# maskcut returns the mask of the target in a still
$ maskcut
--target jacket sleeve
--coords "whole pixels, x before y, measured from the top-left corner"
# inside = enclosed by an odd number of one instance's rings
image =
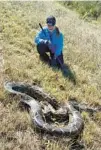
[[[63,35],[64,34],[60,33],[60,38],[59,36],[58,42],[56,46],[55,55],[57,58],[60,54],[61,56],[61,53],[63,49]]]
[[[34,40],[35,43],[38,44],[44,40],[45,38],[45,34],[44,36],[42,29],[36,36]]]

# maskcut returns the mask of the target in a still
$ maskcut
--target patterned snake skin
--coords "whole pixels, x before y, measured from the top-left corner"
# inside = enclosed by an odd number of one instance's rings
[[[47,94],[39,87],[35,85],[33,86],[27,84],[21,83],[9,82],[4,84],[4,86],[6,90],[13,94],[16,94],[21,96],[21,102],[25,103],[26,104],[30,107],[30,114],[32,121],[36,127],[37,128],[53,135],[65,135],[69,137],[73,137],[77,136],[82,132],[84,127],[84,123],[80,113],[79,111],[75,109],[71,103],[66,103],[62,106],[61,104],[57,103],[56,99]],[[69,117],[69,121],[68,124],[64,124],[61,128],[61,126],[56,126],[56,124],[54,123],[47,123],[44,118],[43,115],[48,114],[50,111],[54,116],[58,116],[60,119],[62,115],[62,118],[65,117],[64,121],[65,120]],[[43,102],[43,106],[45,102],[49,104],[44,106],[44,110],[42,110],[42,106],[41,102]]]

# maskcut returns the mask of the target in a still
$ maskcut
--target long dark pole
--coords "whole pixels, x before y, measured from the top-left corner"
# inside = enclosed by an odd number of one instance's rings
[[[57,59],[60,64],[62,69],[63,69],[63,65],[59,58],[57,56]],[[39,25],[43,32],[46,37],[46,34],[44,30],[43,29],[42,25],[39,23]],[[53,53],[53,49],[51,49],[52,51]]]

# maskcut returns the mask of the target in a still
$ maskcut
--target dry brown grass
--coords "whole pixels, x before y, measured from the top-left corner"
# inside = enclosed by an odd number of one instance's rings
[[[101,26],[85,22],[78,17],[78,15],[71,11],[66,9],[62,6],[54,2],[0,2],[0,41],[1,39],[0,45],[3,49],[3,56],[5,61],[4,66],[0,64],[1,68],[3,68],[5,75],[0,76],[0,80],[5,81],[21,81],[26,82],[31,84],[36,83],[41,86],[42,86],[44,90],[48,92],[52,95],[56,97],[60,101],[66,101],[70,97],[75,97],[79,101],[86,102],[90,105],[96,105],[101,104],[101,64],[101,31]],[[19,149],[28,150],[68,150],[68,138],[58,138],[37,134],[31,123],[30,118],[27,112],[22,110],[19,106],[18,97],[13,97],[8,95],[8,93],[4,92],[3,86],[4,85],[0,84],[0,121],[1,119],[0,128],[0,149],[4,150],[8,149],[21,150]],[[35,44],[33,44],[33,39],[39,29],[38,24],[40,21],[44,26],[46,17],[51,14],[51,13],[57,17],[57,24],[60,28],[64,34],[64,56],[66,64],[69,64],[71,69],[76,75],[76,83],[75,87],[74,84],[62,75],[61,71],[56,71],[52,70],[49,66],[45,64],[40,61],[36,49]],[[100,150],[101,144],[100,142],[101,138],[100,134],[101,126],[101,113],[95,114],[92,120],[87,113],[83,112],[82,115],[85,121],[85,128],[83,133],[82,140],[87,150]],[[2,57],[0,52],[0,62],[3,64]]]

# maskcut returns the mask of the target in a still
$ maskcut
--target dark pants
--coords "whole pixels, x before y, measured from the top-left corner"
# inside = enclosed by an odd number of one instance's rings
[[[53,59],[54,55],[51,51],[46,44],[42,43],[41,43],[37,45],[37,50],[40,56],[41,60],[42,60],[51,64],[51,59]],[[61,56],[60,54],[56,60],[57,65],[60,67],[61,67],[61,64],[64,64],[63,55],[61,52]],[[47,53],[48,51],[50,54],[50,58],[49,55]]]

